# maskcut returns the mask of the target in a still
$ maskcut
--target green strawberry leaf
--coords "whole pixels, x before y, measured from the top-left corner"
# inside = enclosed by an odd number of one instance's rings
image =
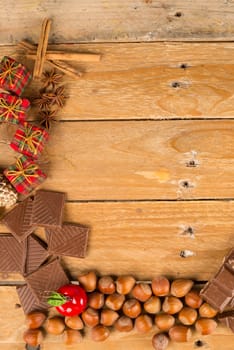
[[[52,306],[60,306],[66,303],[67,301],[67,300],[66,296],[63,295],[57,292],[52,292],[50,296],[47,301],[48,304]]]

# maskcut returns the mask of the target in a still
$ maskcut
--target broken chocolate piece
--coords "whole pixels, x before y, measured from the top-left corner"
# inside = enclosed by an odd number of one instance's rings
[[[31,273],[40,267],[45,261],[48,257],[48,252],[46,248],[47,248],[45,243],[36,236],[33,234],[26,238],[26,250],[27,248],[24,268],[24,272],[26,275]]]
[[[26,237],[32,233],[35,227],[35,226],[31,224],[32,208],[33,203],[31,198],[28,198],[18,204],[10,211],[5,215],[2,221],[7,226],[10,231],[18,241],[23,241]]]
[[[27,314],[33,311],[43,311],[48,309],[49,308],[49,304],[46,302],[39,302],[27,284],[26,284],[22,286],[17,286],[16,289],[17,292],[19,297],[20,303],[23,309],[25,314]]]
[[[38,302],[45,302],[49,296],[51,292],[56,290],[63,285],[69,283],[69,280],[57,258],[51,262],[45,265],[43,265],[37,270],[31,274],[25,277],[26,283],[27,281],[28,286]]]
[[[18,273],[23,273],[24,271],[25,253],[26,255],[25,248],[25,241],[23,242],[18,242],[12,235],[2,234],[0,236],[0,271],[2,272],[13,273],[13,272]]]
[[[223,264],[212,280],[208,281],[200,293],[201,297],[217,310],[222,313],[227,306],[233,305],[234,293],[234,270],[233,268],[234,250],[233,248],[225,259]]]
[[[46,236],[48,245],[48,249],[50,254],[54,254],[60,256],[64,255],[79,258],[84,258],[86,254],[87,244],[88,240],[88,236],[89,228],[81,226],[72,224],[65,224],[61,227],[63,228],[46,229]]]
[[[65,193],[40,190],[36,192],[36,194],[34,198],[32,212],[32,219],[31,224],[33,225],[45,227],[61,227],[62,223],[63,210],[65,201]]]
[[[234,310],[232,310],[230,311],[224,312],[219,315],[218,316],[218,320],[223,324],[229,328],[230,328],[233,333],[234,333]]]

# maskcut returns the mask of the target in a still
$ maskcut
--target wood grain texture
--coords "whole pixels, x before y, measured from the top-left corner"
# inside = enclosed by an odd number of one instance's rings
[[[57,42],[64,42],[125,41],[131,42],[138,41],[173,40],[232,40],[234,32],[233,16],[234,8],[233,1],[227,0],[223,1],[215,0],[206,1],[200,0],[168,0],[160,1],[154,0],[150,1],[146,0],[114,0],[110,1],[106,0],[99,1],[87,0],[69,0],[65,1],[59,0],[22,0],[17,2],[12,0],[6,3],[0,14],[0,35],[2,44],[14,43],[26,37],[30,38],[34,41],[38,40],[38,29],[44,17],[50,17],[54,20],[50,40]]]
[[[22,340],[22,334],[26,328],[24,322],[24,316],[21,308],[16,309],[14,304],[18,303],[18,297],[14,287],[0,287],[0,296],[4,302],[1,306],[0,315],[0,342],[1,350],[23,350],[25,346]],[[129,333],[112,332],[108,340],[101,343],[95,343],[90,340],[89,332],[87,330],[86,332],[83,343],[79,344],[79,349],[84,350],[94,349],[97,350],[123,350],[127,349],[132,350],[140,350],[144,349],[148,350],[152,350],[151,339],[155,331],[155,327],[150,333],[143,335],[138,334],[135,330]],[[233,348],[234,335],[227,329],[221,326],[220,325],[212,336],[201,336],[196,333],[194,333],[190,342],[183,344],[183,349],[188,350],[193,350],[195,341],[199,339],[203,340],[207,349],[218,350],[221,348],[227,350],[232,350]],[[59,348],[61,350],[68,350],[67,346],[63,345],[62,336],[48,336],[48,334],[43,343],[42,350],[55,350]],[[167,349],[170,350],[181,350],[181,344],[171,343]],[[77,350],[77,345],[68,347],[72,350]]]
[[[56,124],[44,154],[40,161],[42,167],[48,175],[48,179],[43,186],[53,190],[64,189],[69,200],[104,200],[187,199],[234,198],[233,173],[234,121],[180,121],[167,121],[103,122],[88,122],[84,123],[74,122]],[[16,153],[7,145],[2,144],[2,151],[0,155],[0,164],[5,167],[15,162]],[[3,139],[11,140],[10,136],[5,134],[6,130],[5,125],[1,125],[0,130]]]
[[[50,46],[50,49],[78,52],[98,53],[102,55],[101,61],[89,63],[71,62],[72,66],[83,73],[82,77],[78,79],[65,78],[68,99],[65,107],[58,116],[65,120],[152,119],[164,119],[183,118],[187,119],[200,118],[234,118],[233,110],[234,100],[233,94],[234,86],[233,70],[234,66],[234,43],[128,43],[126,44],[94,44],[72,45],[58,45]],[[0,47],[0,55],[18,53],[17,57],[32,69],[34,64],[32,60],[26,60],[21,56],[22,52],[14,47]],[[24,95],[30,97],[37,96],[41,84],[33,82],[26,91]],[[33,109],[31,115],[37,112]],[[52,69],[48,65],[47,69]]]
[[[62,258],[64,266],[74,280],[78,274],[95,269],[102,275],[109,274],[116,275],[132,273],[139,279],[150,280],[154,275],[165,274],[171,278],[182,277],[187,277],[202,281],[211,278],[220,266],[223,258],[234,244],[233,230],[234,218],[233,211],[234,201],[207,201],[173,202],[106,203],[66,203],[64,220],[68,222],[76,222],[90,227],[90,231],[87,255],[85,259],[79,259],[67,257]],[[195,255],[184,259],[179,254],[184,250],[190,250]],[[6,280],[23,280],[17,275],[9,275]],[[8,232],[3,223],[0,227],[0,232]],[[42,229],[36,232],[44,239],[46,239]]]

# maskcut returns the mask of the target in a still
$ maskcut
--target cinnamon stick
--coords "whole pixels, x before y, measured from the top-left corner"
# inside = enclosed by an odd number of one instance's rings
[[[81,77],[82,75],[82,73],[78,71],[68,64],[64,62],[59,61],[47,60],[48,63],[55,68],[56,68],[66,74],[72,77],[73,78],[77,79]]]
[[[89,62],[96,62],[100,61],[101,57],[101,54],[83,53],[70,52],[56,51],[47,51],[45,56],[46,60],[57,60],[70,61]],[[31,52],[26,54],[26,57],[31,59],[35,59],[36,58],[36,54],[35,52]]]
[[[36,59],[34,67],[33,76],[35,78],[40,78],[42,74],[46,53],[48,42],[49,35],[51,24],[51,20],[47,18],[43,21],[38,47],[37,50]]]

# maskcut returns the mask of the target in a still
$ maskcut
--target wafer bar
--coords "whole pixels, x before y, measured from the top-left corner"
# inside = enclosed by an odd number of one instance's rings
[[[87,227],[67,223],[60,228],[46,229],[46,236],[48,245],[48,249],[50,254],[54,254],[60,256],[64,256],[62,255],[69,256],[79,258],[84,258],[86,254],[88,238],[88,234],[89,230]]]
[[[201,297],[217,310],[222,313],[227,306],[233,305],[234,293],[234,249],[232,249],[228,255],[224,260],[223,264],[220,268],[216,275],[214,276],[212,280],[207,282],[207,283],[201,291],[200,293]]]
[[[34,225],[44,227],[61,227],[62,225],[63,212],[65,200],[65,193],[41,190],[37,191],[33,201],[32,214],[31,224]]]
[[[7,213],[2,220],[4,224],[8,227],[9,230],[19,242],[23,241],[26,237],[32,233],[35,227],[31,222],[32,210],[32,208],[33,202],[31,198],[28,198],[23,201],[15,206],[12,210]]]
[[[48,298],[51,292],[56,290],[63,285],[69,283],[69,280],[57,258],[51,262],[45,265],[43,265],[37,270],[31,274],[25,277],[25,281],[26,281],[28,286],[38,302],[46,301],[45,300],[47,296]]]

